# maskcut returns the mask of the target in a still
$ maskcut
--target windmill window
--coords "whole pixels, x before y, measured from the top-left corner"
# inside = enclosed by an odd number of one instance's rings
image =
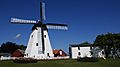
[[[38,43],[36,43],[36,46],[38,46]]]
[[[33,36],[34,35],[30,36],[33,37]]]
[[[27,55],[28,57],[28,52]]]
[[[49,53],[47,53],[47,56],[49,56]]]
[[[46,35],[43,36],[46,38]]]

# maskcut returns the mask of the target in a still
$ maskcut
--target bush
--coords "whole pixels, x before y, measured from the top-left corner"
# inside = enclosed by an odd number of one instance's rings
[[[37,60],[32,58],[16,58],[16,59],[12,61],[15,63],[37,63]]]
[[[86,57],[82,58],[81,57],[77,58],[77,61],[88,62],[97,62],[99,60],[97,58],[91,57]]]

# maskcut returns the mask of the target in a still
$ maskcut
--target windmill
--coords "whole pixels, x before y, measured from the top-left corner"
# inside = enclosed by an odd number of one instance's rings
[[[25,51],[25,57],[30,57],[38,59],[44,59],[55,56],[53,54],[51,45],[48,33],[48,29],[55,29],[66,30],[68,29],[68,25],[64,24],[47,23],[43,23],[43,22],[46,18],[45,17],[45,2],[44,4],[42,0],[40,2],[40,21],[28,20],[21,19],[15,18],[11,18],[11,22],[17,24],[34,24],[34,26],[32,28],[32,34],[31,32],[27,47]]]

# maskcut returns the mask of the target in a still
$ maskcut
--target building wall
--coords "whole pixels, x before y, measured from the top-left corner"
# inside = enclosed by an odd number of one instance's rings
[[[76,59],[78,55],[78,47],[71,47],[71,54],[73,55],[71,55],[73,59]]]
[[[45,44],[44,42],[45,46],[45,55],[48,56],[48,55],[53,57],[54,56],[51,44],[48,34],[48,31],[46,29],[44,32],[44,38]]]
[[[40,55],[42,54],[42,41],[41,36],[42,38],[41,33],[41,28],[37,28],[37,30],[35,30],[31,33],[29,41],[25,52],[26,56],[27,57],[31,57],[36,58]]]
[[[37,30],[34,30],[31,34],[29,40],[25,53],[27,57],[32,57],[36,55],[37,53],[37,48],[36,44],[37,40]],[[33,47],[34,47],[34,48],[33,49]],[[34,52],[33,53],[33,51],[34,51]]]
[[[101,49],[97,46],[82,46],[76,45],[78,46],[74,45],[72,46],[70,46],[69,49],[69,54],[70,58],[75,59],[77,59],[77,57],[96,57],[97,59],[97,57],[101,58],[105,57],[105,54],[103,49]]]
[[[80,57],[91,57],[91,55],[90,50],[91,52],[90,47],[80,47],[79,53],[80,52],[81,53]]]
[[[77,59],[77,57],[91,57],[91,52],[90,54],[91,49],[90,51],[90,46],[88,47],[71,47],[71,58],[73,59]]]

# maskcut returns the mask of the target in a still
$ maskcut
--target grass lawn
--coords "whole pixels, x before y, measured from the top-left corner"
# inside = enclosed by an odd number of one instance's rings
[[[39,61],[36,63],[28,63],[26,64],[14,63],[11,61],[0,61],[0,67],[119,67],[120,65],[120,59],[114,59],[116,60],[112,59],[103,60],[101,59],[97,62],[77,62],[77,60],[55,60],[43,61]]]

